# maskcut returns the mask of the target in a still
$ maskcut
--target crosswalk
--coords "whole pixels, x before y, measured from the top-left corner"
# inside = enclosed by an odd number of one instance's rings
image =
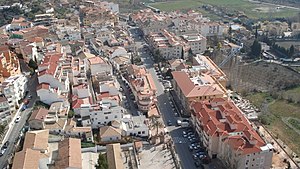
[[[173,141],[175,144],[178,143],[182,144],[187,143],[189,142],[187,138],[181,137],[175,137],[174,136]]]

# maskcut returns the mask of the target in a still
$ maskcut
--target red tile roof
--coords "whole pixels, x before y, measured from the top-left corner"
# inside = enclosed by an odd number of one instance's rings
[[[48,66],[48,69],[40,71],[39,74],[39,76],[46,74],[54,75],[55,72],[58,65],[58,62],[62,55],[61,53],[51,52],[47,53],[46,54],[46,55],[41,65],[40,63],[40,66]]]
[[[261,151],[260,148],[261,146],[265,145],[265,143],[255,130],[252,127],[250,123],[244,116],[241,111],[237,108],[233,102],[225,100],[221,103],[220,100],[222,99],[216,99],[212,100],[208,100],[199,102],[193,102],[191,105],[191,109],[193,110],[193,114],[201,124],[205,133],[210,136],[214,137],[218,137],[227,135],[228,137],[222,140],[227,143],[236,150],[240,150],[245,154],[257,152]],[[243,133],[239,135],[229,136],[228,134],[231,133]],[[214,102],[218,100],[219,102]]]
[[[173,77],[179,87],[182,91],[185,96],[188,97],[206,96],[213,95],[217,95],[224,94],[224,91],[223,91],[216,87],[216,84],[207,85],[203,85],[199,86],[200,85],[195,85],[191,80],[186,72],[180,71],[175,71],[173,72],[172,73]]]
[[[46,117],[48,114],[48,110],[43,108],[38,108],[40,109],[34,110],[29,119],[29,121],[34,120],[39,120],[43,121]]]

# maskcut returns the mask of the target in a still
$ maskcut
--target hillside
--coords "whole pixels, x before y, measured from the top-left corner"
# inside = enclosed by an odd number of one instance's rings
[[[300,1],[298,0],[260,0],[258,1],[264,2],[278,4],[282,5],[286,5],[296,7],[300,7]]]
[[[287,67],[280,65],[272,63],[268,63],[262,61],[256,62],[249,64],[245,64],[236,66],[230,70],[224,70],[228,76],[230,81],[231,86],[236,90],[241,92],[258,91],[278,91],[294,87],[300,84],[300,74],[297,72]]]

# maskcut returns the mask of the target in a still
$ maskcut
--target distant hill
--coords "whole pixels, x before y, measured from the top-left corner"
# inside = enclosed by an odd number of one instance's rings
[[[272,3],[276,4],[285,5],[296,7],[299,7],[300,9],[300,0],[260,0],[258,1]]]

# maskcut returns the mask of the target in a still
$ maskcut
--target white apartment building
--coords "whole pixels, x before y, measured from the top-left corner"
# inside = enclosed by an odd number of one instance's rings
[[[189,52],[190,47],[186,42],[179,37],[178,37],[174,34],[165,30],[164,30],[160,33],[150,33],[147,38],[150,46],[153,51],[155,52],[158,50],[161,57],[168,60],[173,59],[178,59],[182,58],[187,59],[188,55],[188,50]]]
[[[56,52],[52,53],[47,53],[41,64],[39,66],[38,79],[39,85],[37,88],[37,93],[41,101],[42,101],[47,104],[51,104],[54,102],[66,101],[68,99],[69,87],[70,82],[69,79],[68,74],[73,71],[71,70],[72,66],[72,58],[70,57],[64,56],[59,53]]]
[[[100,103],[92,105],[81,105],[81,109],[82,125],[85,126],[90,126],[93,128],[99,128],[99,127],[108,125],[108,123],[114,120],[119,121],[123,118],[123,113],[125,113],[125,109],[118,104],[116,100],[103,99]]]
[[[11,113],[10,106],[7,99],[3,94],[1,97],[0,95],[0,124],[2,124],[2,125],[6,123],[7,125],[10,121],[11,117]]]
[[[26,76],[22,74],[20,74],[18,75],[12,76],[8,78],[0,85],[2,93],[4,94],[7,99],[10,106],[10,109],[11,111],[15,111],[17,106],[20,106],[20,101],[24,98],[26,89],[27,89],[27,82],[28,80]]]
[[[192,114],[191,119],[193,125],[209,155],[212,158],[220,158],[228,168],[243,169],[264,169],[271,168],[272,164],[273,146],[265,142],[256,131],[242,113],[235,105],[233,102],[222,98],[217,98],[209,100],[194,102],[191,106]]]
[[[88,64],[91,71],[91,75],[94,76],[98,74],[104,73],[104,72],[112,75],[112,65],[107,62],[104,58],[98,57],[93,57],[88,59],[89,63],[90,64]]]
[[[68,98],[68,92],[65,92],[61,90],[58,88],[54,88],[49,85],[51,84],[45,83],[41,83],[37,88],[37,94],[42,102],[47,104],[49,105],[55,102],[63,102],[67,100]]]
[[[149,135],[149,128],[147,124],[149,123],[149,120],[144,115],[138,116],[124,115],[124,116],[122,120],[120,128],[121,128],[124,132],[125,130],[126,136],[131,136],[148,137]]]
[[[200,34],[186,34],[182,36],[181,36],[185,42],[189,45],[192,53],[195,54],[201,54],[205,52],[207,43],[206,40],[206,38]]]

